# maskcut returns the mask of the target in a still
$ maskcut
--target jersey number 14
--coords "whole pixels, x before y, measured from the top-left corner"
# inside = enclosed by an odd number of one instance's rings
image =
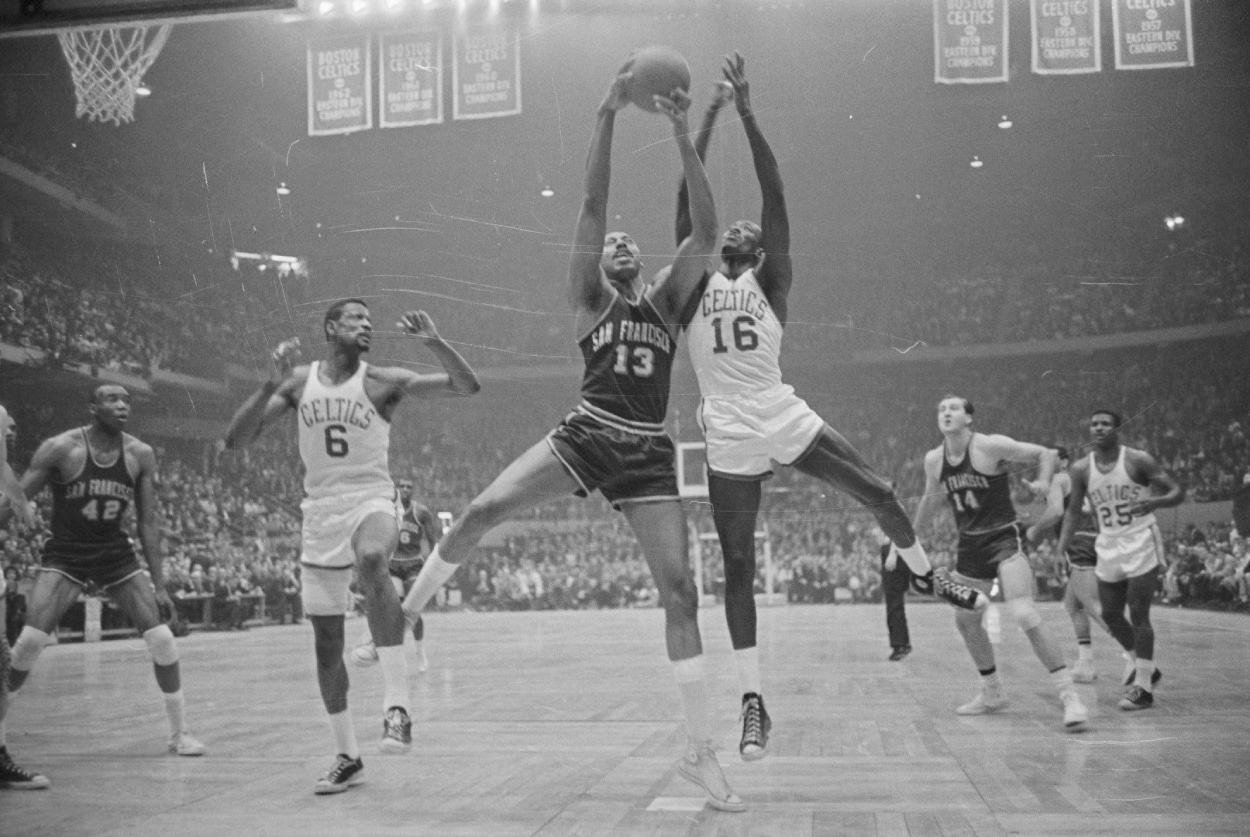
[[[956,491],[951,493],[952,500],[958,512],[963,513],[971,511],[976,511],[980,509],[980,505],[974,492],[970,490],[964,492]]]

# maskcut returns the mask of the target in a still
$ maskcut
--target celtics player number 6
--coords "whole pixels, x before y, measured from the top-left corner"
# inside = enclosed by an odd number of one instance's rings
[[[347,442],[344,437],[347,431],[346,426],[339,424],[331,424],[326,427],[324,432],[325,444],[325,449],[328,456],[338,458],[346,457],[349,451]]]

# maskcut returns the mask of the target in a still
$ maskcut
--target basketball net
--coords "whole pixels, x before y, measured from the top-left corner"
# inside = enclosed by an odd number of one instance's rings
[[[116,125],[133,121],[136,92],[143,76],[158,56],[169,35],[171,23],[155,25],[135,24],[71,30],[57,34],[61,49],[70,67],[77,98],[76,117],[87,115],[90,120],[113,121]]]

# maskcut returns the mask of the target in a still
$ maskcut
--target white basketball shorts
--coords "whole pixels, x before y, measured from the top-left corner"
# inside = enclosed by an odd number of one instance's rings
[[[361,523],[372,514],[384,514],[391,518],[398,534],[398,522],[402,513],[396,493],[384,495],[373,490],[363,494],[345,494],[341,496],[316,500],[305,499],[301,505],[303,515],[301,564],[303,565],[301,594],[305,612],[311,615],[342,615],[350,609],[351,597],[349,589],[356,558],[352,545],[353,538]]]
[[[770,389],[702,399],[698,415],[700,425],[705,435],[707,460],[710,471],[724,477],[759,478],[772,474],[772,462],[791,465],[809,450],[825,426],[823,419],[800,398],[788,384]]]
[[[1137,531],[1107,537],[1100,534],[1096,541],[1097,560],[1095,574],[1099,580],[1112,583],[1143,575],[1163,563],[1163,540],[1156,524]]]

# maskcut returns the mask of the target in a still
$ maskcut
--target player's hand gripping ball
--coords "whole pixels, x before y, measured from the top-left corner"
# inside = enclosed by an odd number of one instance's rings
[[[679,88],[685,92],[689,91],[691,80],[690,68],[684,57],[670,46],[656,46],[641,47],[633,53],[621,70],[631,74],[626,91],[628,98],[641,109],[654,113],[660,112],[652,98],[657,95],[670,98],[673,91]]]

